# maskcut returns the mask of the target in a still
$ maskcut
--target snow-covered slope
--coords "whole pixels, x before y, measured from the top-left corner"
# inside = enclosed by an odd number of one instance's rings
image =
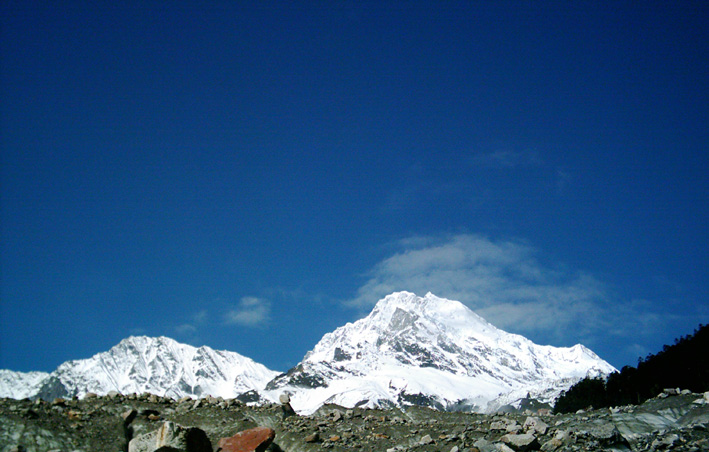
[[[354,323],[349,323],[324,336],[299,365],[270,382],[264,394],[274,401],[282,391],[291,393],[291,403],[295,410],[307,415],[327,402],[346,406],[428,405],[439,409],[459,409],[479,411],[493,411],[505,404],[512,404],[529,395],[541,401],[552,402],[560,393],[585,376],[607,374],[616,370],[582,345],[565,348],[537,345],[522,336],[507,333],[493,326],[459,302],[440,298],[430,293],[422,298],[406,291],[390,295],[379,301],[368,316]]]
[[[29,396],[50,399],[57,397],[83,396],[90,392],[102,395],[112,391],[123,393],[150,393],[177,398],[185,396],[199,397],[209,395],[230,398],[251,390],[261,390],[277,373],[235,352],[217,351],[205,346],[197,348],[163,337],[129,337],[107,351],[86,359],[65,362],[43,379],[37,391]],[[18,393],[13,393],[11,397],[18,398]]]
[[[50,374],[43,372],[19,372],[8,370],[0,370],[0,398],[13,398],[18,400],[31,397],[37,393],[42,383]]]

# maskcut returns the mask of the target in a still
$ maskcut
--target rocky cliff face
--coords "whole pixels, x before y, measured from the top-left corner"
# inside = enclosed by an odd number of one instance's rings
[[[269,427],[276,432],[270,451],[300,452],[364,450],[378,452],[479,451],[483,452],[533,450],[551,451],[670,450],[677,452],[709,451],[709,394],[693,394],[688,391],[669,391],[641,405],[589,411],[566,415],[551,415],[547,412],[487,415],[482,414],[442,412],[419,407],[386,410],[357,408],[349,409],[334,405],[323,406],[310,416],[289,415],[280,405],[246,406],[237,400],[208,397],[200,400],[186,398],[179,400],[147,394],[123,396],[116,394],[99,398],[89,393],[83,400],[56,400],[52,402],[8,399],[0,399],[0,451],[44,452],[50,450],[101,451],[126,451],[130,440],[162,428],[166,421],[201,430],[214,447],[221,439],[255,427]]]
[[[390,295],[379,301],[368,316],[325,335],[299,365],[269,383],[266,393],[273,401],[279,392],[291,393],[294,408],[303,414],[315,411],[322,404],[335,403],[345,406],[385,407],[390,406],[423,405],[445,410],[495,411],[505,404],[518,404],[528,396],[549,404],[564,390],[583,377],[605,375],[616,370],[582,345],[565,348],[538,345],[521,336],[507,333],[490,324],[459,302],[440,298],[430,293],[422,298],[406,291]]]

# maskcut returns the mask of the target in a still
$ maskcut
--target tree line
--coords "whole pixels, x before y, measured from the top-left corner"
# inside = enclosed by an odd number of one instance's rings
[[[620,372],[614,372],[605,379],[599,378],[587,378],[580,381],[559,397],[554,408],[555,413],[567,413],[590,407],[596,408],[638,404],[658,395],[664,388],[675,388],[688,389],[694,392],[704,392],[709,390],[709,325],[700,325],[692,334],[676,339],[674,345],[665,345],[660,352],[639,358],[637,367],[627,366],[623,367]]]

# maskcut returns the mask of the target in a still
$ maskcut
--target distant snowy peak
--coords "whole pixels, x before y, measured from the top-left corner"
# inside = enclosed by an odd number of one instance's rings
[[[53,381],[44,389],[50,392],[54,390],[58,383],[71,395],[82,396],[89,392],[104,394],[110,391],[117,391],[121,393],[141,393],[146,392],[173,397],[212,395],[216,396],[233,397],[248,391],[262,389],[277,373],[235,352],[217,351],[205,346],[197,348],[186,344],[182,344],[166,337],[155,338],[141,336],[126,338],[108,351],[96,355],[86,360],[70,361],[61,365],[52,373]]]
[[[186,396],[197,397],[209,395],[232,398],[249,391],[260,391],[278,373],[235,352],[213,350],[205,346],[198,348],[177,342],[167,337],[150,337],[141,336],[126,338],[106,352],[99,353],[88,359],[69,361],[62,364],[51,374],[23,375],[17,376],[9,371],[0,371],[0,391],[4,390],[5,396],[14,398],[35,397],[50,399],[57,397],[83,397],[86,393],[106,394],[111,391],[122,393],[151,393],[176,398]]]
[[[489,368],[489,372],[496,372],[500,369],[521,370],[530,367],[532,372],[544,372],[544,377],[555,377],[558,372],[564,376],[578,364],[583,367],[586,375],[586,364],[602,373],[615,370],[581,344],[568,348],[561,348],[537,345],[522,336],[505,332],[493,326],[460,302],[437,297],[429,292],[424,298],[408,292],[396,292],[379,301],[368,316],[354,323],[350,323],[327,334],[304,359],[305,363],[326,363],[329,367],[334,362],[348,362],[354,366],[364,364],[369,369],[392,359],[400,364],[437,368],[455,373],[469,374]],[[554,362],[558,366],[542,366]]]
[[[359,348],[371,348],[372,344],[381,351],[387,351],[390,344],[407,337],[421,339],[427,342],[435,342],[449,335],[452,340],[466,337],[491,340],[499,338],[505,333],[490,324],[458,301],[443,299],[429,293],[423,298],[408,292],[396,292],[379,301],[368,316],[354,323],[349,323],[324,336],[305,360],[313,361],[330,359],[325,354],[334,354],[333,346],[340,345]]]
[[[36,394],[42,383],[50,374],[43,372],[19,372],[8,370],[0,370],[0,398],[13,398],[18,400],[31,397]]]
[[[552,399],[574,382],[588,375],[604,375],[616,370],[582,345],[566,348],[537,345],[522,336],[504,332],[490,324],[460,302],[437,297],[429,292],[424,298],[408,292],[396,292],[379,301],[368,316],[325,335],[299,365],[272,381],[267,387],[272,398],[278,390],[293,392],[293,407],[305,413],[315,410],[318,404],[326,403],[382,405],[423,404],[445,409],[465,403],[480,410],[491,409],[497,399],[506,395],[531,392]]]

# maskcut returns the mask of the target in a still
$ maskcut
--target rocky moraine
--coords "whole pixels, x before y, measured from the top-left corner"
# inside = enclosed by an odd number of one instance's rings
[[[200,452],[225,451],[290,451],[351,450],[399,452],[411,451],[476,452],[509,451],[585,451],[628,450],[709,451],[709,393],[700,394],[670,389],[641,405],[598,410],[589,410],[567,415],[554,415],[544,411],[539,412],[486,414],[441,412],[419,407],[385,410],[356,408],[350,409],[328,404],[309,416],[299,416],[291,410],[286,396],[281,405],[248,406],[236,399],[213,398],[176,400],[149,394],[125,395],[114,393],[100,397],[90,393],[82,399],[30,400],[0,399],[0,452],[67,452],[114,451],[151,452],[159,449],[155,439],[169,434],[178,439],[160,450]]]

